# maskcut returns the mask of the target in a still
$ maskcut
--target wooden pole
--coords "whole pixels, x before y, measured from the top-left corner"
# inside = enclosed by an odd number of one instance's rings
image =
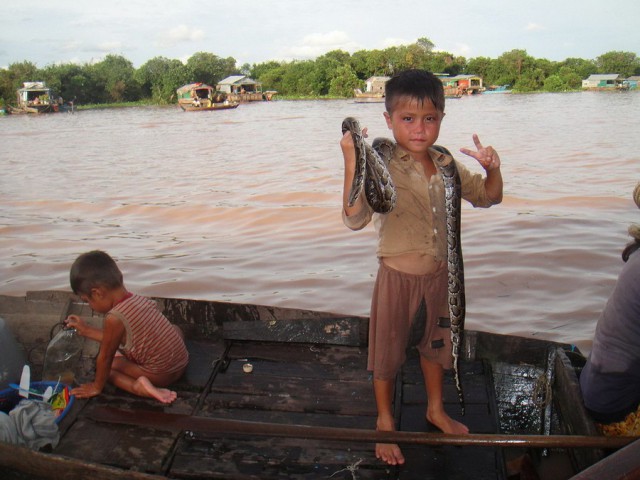
[[[401,431],[387,432],[364,429],[342,428],[256,422],[147,411],[133,410],[121,410],[108,407],[94,409],[90,416],[94,421],[152,427],[160,430],[181,431],[190,431],[194,433],[218,433],[256,435],[274,437],[303,438],[307,439],[360,442],[434,445],[469,446],[533,447],[538,448],[593,448],[616,449],[635,441],[639,437],[617,437],[570,435],[526,435],[480,434],[458,435],[439,433],[407,432]]]

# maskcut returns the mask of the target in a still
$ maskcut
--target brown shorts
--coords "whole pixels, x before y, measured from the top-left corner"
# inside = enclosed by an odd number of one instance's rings
[[[441,364],[446,370],[452,367],[452,349],[447,297],[447,269],[445,263],[432,275],[416,275],[404,273],[388,267],[381,260],[374,288],[369,328],[368,370],[373,371],[374,379],[393,380],[406,359],[406,348],[415,345],[422,356],[431,361]]]

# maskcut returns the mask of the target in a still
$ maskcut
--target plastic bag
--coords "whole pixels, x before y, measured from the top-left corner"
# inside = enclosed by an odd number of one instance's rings
[[[73,385],[75,380],[79,360],[81,356],[84,340],[77,332],[75,328],[62,328],[53,338],[49,343],[45,355],[43,374],[43,380],[60,382],[67,385]]]

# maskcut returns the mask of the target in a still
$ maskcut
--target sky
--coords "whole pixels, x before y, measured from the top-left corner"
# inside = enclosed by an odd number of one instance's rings
[[[313,59],[329,51],[339,49],[352,53],[359,50],[372,50],[413,43],[424,36],[435,44],[435,49],[470,58],[481,57],[498,58],[501,54],[516,49],[525,50],[532,57],[559,61],[569,58],[593,59],[610,51],[622,51],[640,54],[640,0],[617,0],[611,4],[597,0],[462,0],[454,1],[412,0],[244,0],[238,1],[194,0],[1,0],[0,13],[3,23],[0,33],[0,67],[5,68],[13,63],[29,61],[40,67],[61,63],[85,64],[99,61],[109,54],[121,55],[132,62],[135,68],[158,56],[185,61],[196,52],[209,52],[223,58],[234,57],[238,66],[275,60],[282,61]]]

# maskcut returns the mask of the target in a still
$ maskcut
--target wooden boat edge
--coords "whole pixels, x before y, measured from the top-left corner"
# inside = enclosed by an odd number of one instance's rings
[[[324,319],[328,321],[340,320],[344,322],[343,331],[355,330],[356,334],[348,334],[349,344],[366,345],[366,331],[369,323],[366,317],[342,315],[301,309],[197,300],[165,298],[156,298],[170,320],[184,328],[190,335],[202,335],[212,338],[225,338],[223,327],[227,323],[234,326],[233,339],[250,341],[262,338],[263,333],[255,329],[258,324],[266,328],[275,318],[277,323],[285,320],[290,324],[297,324],[304,331],[306,325],[314,324]],[[579,387],[574,369],[564,352],[573,349],[571,345],[544,340],[478,331],[467,331],[465,337],[466,355],[482,356],[491,353],[497,357],[506,356],[505,348],[496,347],[500,342],[518,346],[528,344],[533,352],[538,352],[529,360],[536,361],[550,348],[557,348],[559,352],[555,361],[559,373],[555,378],[564,386],[558,391],[564,391],[562,403],[569,403],[564,411],[577,411],[579,417],[584,414],[584,424],[566,434],[581,435],[593,435],[597,433],[582,408],[575,409],[575,396],[579,391]],[[26,306],[41,303],[45,305],[53,303],[59,306],[74,301],[74,297],[70,292],[60,291],[27,292],[24,297],[0,296],[0,316],[6,317],[7,308],[23,308],[28,316],[35,311]],[[585,449],[576,449],[578,472],[602,459],[602,452],[590,451],[584,456]],[[10,450],[5,450],[4,445],[0,445],[0,464],[8,465],[4,460],[15,457]],[[59,314],[48,314],[48,322],[60,322]],[[252,337],[243,337],[243,325],[248,327],[247,331],[257,333]],[[202,319],[201,324],[191,323],[188,320],[197,317]],[[224,315],[228,321],[218,323],[217,315]],[[330,343],[338,341],[335,336],[323,339]],[[274,342],[287,340],[276,336]],[[293,341],[301,341],[297,334]],[[42,339],[31,340],[42,344]],[[137,477],[120,476],[117,478],[135,478]],[[90,467],[99,471],[101,466]],[[156,476],[138,478],[164,478]],[[527,350],[517,346],[517,351]],[[66,459],[73,462],[77,459]],[[19,321],[17,317],[12,321]]]

